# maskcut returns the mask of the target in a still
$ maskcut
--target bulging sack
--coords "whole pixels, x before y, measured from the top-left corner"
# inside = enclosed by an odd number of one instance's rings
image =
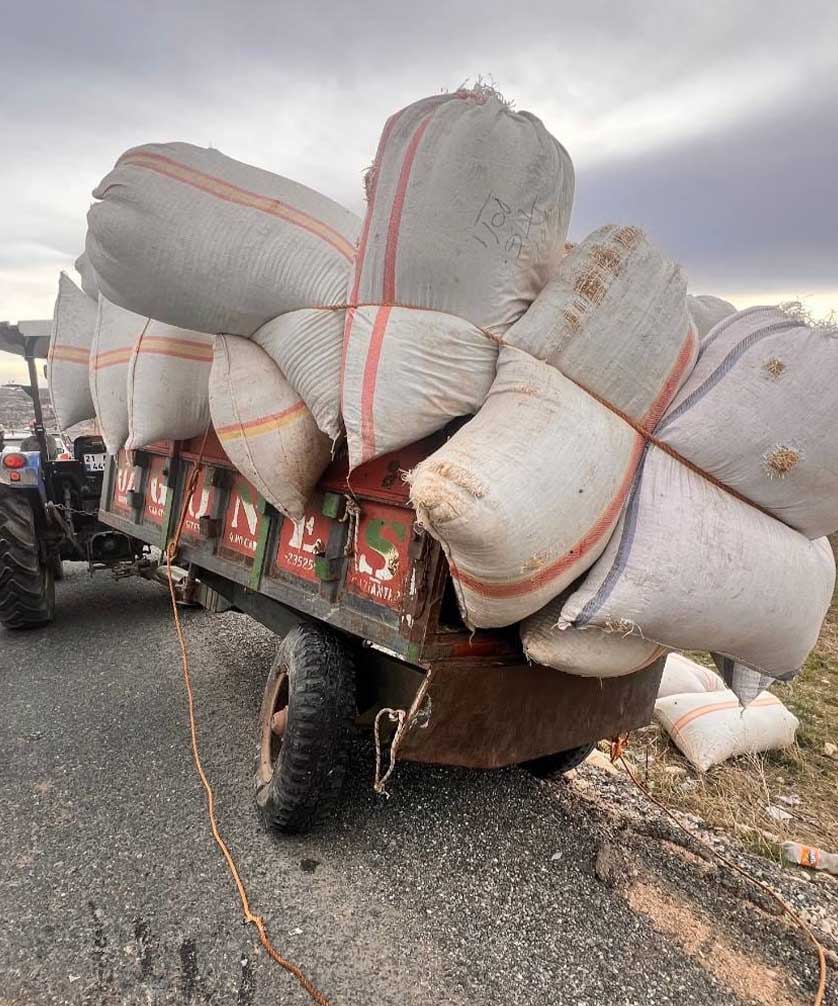
[[[609,225],[598,229],[569,251],[555,275],[520,320],[509,329],[503,341],[555,367],[563,374],[647,429],[653,429],[695,364],[698,347],[697,334],[687,312],[686,282],[679,267],[663,256],[638,227]]]
[[[670,653],[667,657],[658,694],[658,699],[689,693],[702,694],[719,691],[725,689],[725,682],[714,672],[680,653]]]
[[[720,322],[736,312],[736,308],[729,302],[717,297],[709,295],[687,295],[687,305],[691,318],[701,340]]]
[[[665,652],[664,647],[636,636],[627,636],[595,627],[559,630],[557,624],[564,597],[558,597],[521,623],[520,635],[525,655],[529,661],[575,675],[589,677],[616,677],[633,673],[648,666]]]
[[[318,479],[331,459],[330,439],[319,430],[305,403],[285,379],[277,366],[263,350],[252,341],[234,336],[218,336],[215,342],[209,389],[210,412],[217,435],[230,460],[268,502],[294,521],[303,518],[306,503]]]
[[[726,689],[709,693],[680,694],[658,699],[655,706],[655,717],[689,761],[701,772],[732,757],[788,747],[794,743],[798,720],[775,696],[765,691],[746,709],[742,709],[735,695]]]
[[[59,279],[59,290],[55,304],[48,360],[49,366],[48,375],[51,400],[59,428],[65,430],[79,422],[92,418],[95,413],[88,374],[91,349],[96,329],[97,303],[80,290],[65,273],[61,272]]]
[[[704,338],[698,363],[656,432],[658,436],[691,462],[813,540],[838,529],[838,349],[838,327],[809,325],[793,312],[758,306],[727,317]]]
[[[352,468],[429,432],[428,417],[436,412],[435,429],[457,416],[461,398],[476,399],[489,382],[496,354],[492,345],[523,312],[554,273],[561,257],[572,205],[574,176],[569,155],[532,114],[512,112],[493,92],[481,89],[425,98],[395,113],[386,123],[368,180],[368,204],[350,294],[350,304],[421,310],[409,321],[403,314],[376,340],[369,338],[369,311],[351,311],[347,318],[343,388],[343,410],[349,437]],[[426,375],[428,384],[412,390],[414,400],[424,393],[431,401],[416,413],[425,428],[415,427],[408,407],[398,410],[399,395],[409,391],[407,379],[391,387],[399,372],[385,340],[409,335],[413,338],[411,377]],[[433,380],[439,366],[433,358],[450,327],[453,348],[445,357],[461,393],[449,403]],[[485,333],[488,343],[479,368],[470,370],[473,357],[461,365],[456,357],[470,326]],[[359,428],[365,406],[375,435],[363,439]],[[391,364],[386,380],[376,379],[380,357]],[[395,430],[411,429],[410,439],[400,439]]]
[[[304,309],[281,315],[262,326],[253,336],[253,341],[268,354],[311,411],[319,428],[333,441],[338,439],[343,429],[340,411],[340,377],[344,322],[344,311]]]
[[[447,423],[452,417],[475,414],[484,402],[496,374],[498,345],[467,321],[444,313],[385,306],[367,306],[349,310],[346,363],[343,374],[343,413],[352,467],[429,435]]]
[[[218,151],[181,143],[143,145],[127,151],[93,192],[97,200],[88,213],[87,253],[106,297],[124,307],[185,329],[249,336],[275,316],[302,308],[344,304],[361,221],[340,205],[304,185],[226,157]]]
[[[80,277],[82,290],[92,299],[98,303],[98,299],[100,291],[97,277],[87,254],[84,251],[75,261],[74,266]]]
[[[590,625],[633,634],[678,650],[709,650],[720,653],[774,678],[796,673],[815,644],[835,587],[835,561],[827,538],[813,541],[738,499],[652,445],[639,472],[630,499],[607,548],[562,608],[560,625],[580,627]]]
[[[101,433],[109,453],[114,455],[125,446],[129,433],[127,389],[128,370],[135,345],[146,329],[148,319],[119,307],[100,295],[95,334],[91,351],[89,372],[90,390]]]
[[[464,620],[472,627],[506,626],[535,612],[582,574],[604,549],[629,490],[645,441],[625,422],[547,364],[515,349],[505,348],[500,353],[497,376],[479,413],[410,474],[411,498],[419,522],[445,549]]]
[[[209,376],[213,358],[213,336],[181,329],[150,320],[134,344],[126,375],[126,398],[129,433],[125,447],[129,449],[139,448],[159,440],[185,440],[203,433],[209,423]]]

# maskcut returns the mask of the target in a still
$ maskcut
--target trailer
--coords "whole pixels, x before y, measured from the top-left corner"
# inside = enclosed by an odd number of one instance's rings
[[[602,679],[575,676],[525,662],[516,628],[472,631],[463,624],[447,562],[440,545],[418,525],[403,475],[441,445],[445,432],[372,461],[348,476],[345,456],[338,455],[321,478],[300,523],[281,516],[232,465],[214,433],[186,442],[163,442],[109,459],[105,469],[99,517],[104,526],[164,551],[180,532],[175,556],[179,598],[217,610],[228,607],[249,615],[283,638],[268,676],[259,717],[255,782],[256,802],[265,820],[280,832],[304,831],[335,797],[342,781],[352,725],[373,728],[387,757],[485,769],[524,763],[541,772],[566,770],[583,759],[598,740],[627,732],[649,723],[662,672],[662,660],[625,677]]]

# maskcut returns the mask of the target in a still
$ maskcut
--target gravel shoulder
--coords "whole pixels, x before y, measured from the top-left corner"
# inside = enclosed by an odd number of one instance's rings
[[[276,640],[245,616],[188,612],[185,622],[190,647],[202,754],[218,800],[219,816],[257,911],[264,915],[279,950],[300,965],[335,1004],[528,1004],[719,1004],[811,1001],[814,957],[798,935],[653,822],[622,780],[586,766],[567,782],[539,781],[517,769],[486,773],[400,764],[388,802],[371,793],[372,751],[363,737],[355,745],[348,792],[338,812],[309,837],[277,840],[260,829],[250,801],[254,719]],[[164,591],[150,583],[88,579],[83,567],[71,566],[59,590],[57,623],[46,632],[0,635],[3,702],[0,706],[0,1004],[186,1003],[293,1004],[309,1001],[292,980],[267,960],[242,922],[235,892],[209,833],[201,791],[189,756],[187,719],[176,643]],[[791,880],[785,871],[778,878],[789,892],[815,890],[826,920],[836,905],[834,881]],[[730,973],[736,962],[777,973],[765,989],[753,988],[747,1001]],[[728,954],[726,968],[711,966],[717,939]]]

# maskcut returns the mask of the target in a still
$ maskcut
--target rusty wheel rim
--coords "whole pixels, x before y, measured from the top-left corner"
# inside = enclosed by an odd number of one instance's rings
[[[282,737],[287,726],[289,694],[287,672],[281,671],[276,676],[265,693],[260,714],[259,735],[259,751],[257,771],[258,783],[260,789],[268,785],[272,779],[275,765],[281,749]]]

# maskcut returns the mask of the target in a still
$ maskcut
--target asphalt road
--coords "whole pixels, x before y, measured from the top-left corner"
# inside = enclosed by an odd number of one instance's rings
[[[737,1000],[648,926],[593,870],[599,837],[583,806],[571,814],[546,786],[517,769],[489,773],[400,765],[389,802],[371,793],[371,748],[359,740],[345,800],[338,812],[310,837],[276,840],[260,829],[250,802],[254,719],[275,642],[266,631],[243,616],[188,612],[185,617],[191,652],[203,757],[217,794],[221,824],[239,862],[256,910],[265,915],[275,942],[337,1004],[630,1006],[649,1003],[732,1004]],[[58,586],[58,620],[46,631],[0,634],[0,1004],[295,1004],[309,1001],[292,980],[256,949],[253,930],[243,924],[234,889],[209,835],[202,794],[191,762],[183,688],[167,597],[154,583],[88,578],[82,566],[68,566],[68,578]]]

